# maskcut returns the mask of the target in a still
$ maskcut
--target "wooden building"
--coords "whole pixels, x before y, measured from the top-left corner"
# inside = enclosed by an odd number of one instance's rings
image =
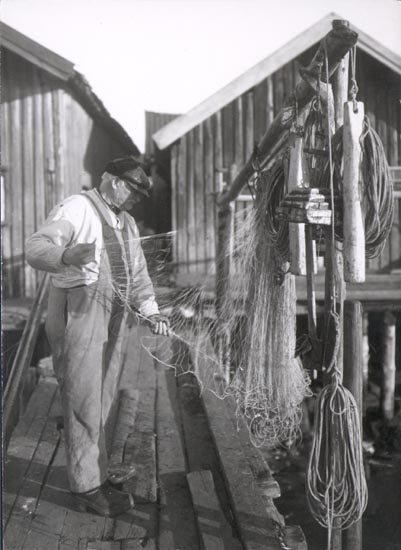
[[[105,163],[111,158],[130,154],[139,155],[139,151],[122,127],[111,117],[98,97],[94,94],[85,78],[75,70],[71,62],[44,47],[3,23],[1,27],[1,151],[2,252],[3,262],[3,298],[33,297],[37,286],[37,274],[25,261],[25,241],[43,221],[52,207],[64,197],[97,184]]]
[[[334,14],[330,14],[289,42],[187,113],[170,122],[153,136],[160,151],[169,150],[171,155],[172,208],[172,229],[178,233],[173,254],[179,281],[191,283],[197,279],[204,280],[205,274],[213,271],[216,241],[216,196],[221,190],[222,182],[230,184],[238,171],[251,156],[255,142],[259,141],[292,92],[299,77],[298,69],[309,63],[320,41],[331,28],[333,19],[340,19]],[[365,110],[383,142],[389,163],[395,176],[396,198],[394,226],[386,247],[379,259],[369,262],[368,273],[388,274],[401,266],[400,225],[401,171],[400,116],[401,82],[401,58],[350,24],[358,33],[356,60],[356,77],[359,90],[358,99],[365,102]],[[244,204],[237,200],[236,210],[243,208]]]

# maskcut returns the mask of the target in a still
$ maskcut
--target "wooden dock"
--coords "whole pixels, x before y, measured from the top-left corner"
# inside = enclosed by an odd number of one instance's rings
[[[42,376],[11,438],[4,460],[3,518],[4,550],[284,550],[303,550],[307,548],[301,529],[296,526],[286,526],[273,501],[281,492],[261,454],[253,447],[241,425],[238,432],[231,402],[219,400],[207,390],[201,397],[194,375],[176,376],[176,371],[155,360],[145,347],[152,341],[151,349],[157,355],[161,340],[151,337],[147,328],[133,324],[127,336],[123,371],[121,376],[119,407],[114,411],[109,440],[111,459],[115,462],[130,462],[136,465],[137,477],[123,487],[134,494],[135,509],[114,519],[100,517],[95,514],[79,512],[69,491],[65,467],[65,459],[58,388],[53,376]],[[172,357],[174,362],[174,340],[169,340]]]

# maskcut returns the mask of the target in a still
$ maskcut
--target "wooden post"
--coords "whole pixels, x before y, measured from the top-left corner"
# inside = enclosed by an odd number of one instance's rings
[[[333,320],[331,314],[331,310],[334,309],[339,318],[340,326],[343,326],[343,307],[346,291],[343,274],[343,256],[340,243],[336,241],[333,243],[331,238],[326,237],[325,266],[325,333],[330,338],[325,342],[324,354],[325,358],[330,357],[335,345]],[[345,80],[343,72],[337,72],[333,81],[332,99],[334,107],[339,105],[339,98],[347,97],[348,91],[348,81]],[[342,118],[341,108],[334,111],[334,120],[331,120],[331,115],[330,108],[326,122],[329,135],[333,136],[335,130],[339,125]],[[333,524],[332,539],[332,546],[330,550],[341,550],[342,546],[342,529],[338,527],[336,519]],[[343,335],[339,334],[341,339],[338,349],[336,360],[337,369],[343,373]],[[330,96],[330,86],[328,86],[327,93],[328,99]],[[325,376],[325,384],[332,381]],[[335,216],[333,216],[332,223],[335,223]]]
[[[384,315],[383,324],[384,322],[383,339],[383,369],[381,395],[381,407],[383,418],[387,421],[393,420],[394,415],[394,403],[395,381],[396,368],[395,361],[396,337],[396,319],[393,313],[388,310]]]
[[[363,316],[363,341],[362,360],[363,364],[362,368],[363,376],[363,398],[362,402],[363,410],[363,416],[365,415],[366,409],[366,401],[368,389],[368,381],[369,359],[369,337],[368,333],[369,325],[369,317],[367,311]]]
[[[350,301],[346,300],[344,306],[344,379],[343,377],[344,386],[350,390],[354,397],[356,402],[362,430],[363,375],[362,371],[363,361],[363,326],[362,307],[360,301]],[[360,520],[344,531],[344,536],[345,550],[362,550],[362,520]]]
[[[364,115],[364,104],[360,102],[355,103],[351,101],[344,104],[343,148],[344,154],[343,193],[344,259],[344,278],[346,282],[365,282],[365,237],[364,222],[362,210],[362,194],[360,176],[361,149],[360,140],[363,131]]]
[[[348,100],[349,59],[349,53],[346,53],[340,62],[337,70],[333,77],[333,86],[335,90],[334,104],[335,114],[335,126],[336,132],[343,124],[343,109],[344,105]]]
[[[295,223],[289,222],[290,269],[292,274],[297,275],[306,275],[305,228],[305,224],[301,223]],[[290,192],[306,184],[310,182],[304,182],[304,178],[302,157],[303,153],[303,137],[294,133],[290,135],[289,144],[289,165],[287,183],[287,191]]]

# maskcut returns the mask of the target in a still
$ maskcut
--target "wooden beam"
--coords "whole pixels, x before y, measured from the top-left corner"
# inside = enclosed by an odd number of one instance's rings
[[[164,149],[179,139],[196,126],[214,114],[233,101],[239,96],[250,90],[320,40],[329,32],[333,19],[340,19],[336,14],[332,13],[309,28],[305,30],[273,53],[251,68],[182,116],[175,119],[152,136],[160,149]]]
[[[357,412],[359,416],[362,430],[362,410],[363,388],[363,374],[362,370],[363,360],[363,328],[362,307],[360,301],[352,301],[346,300],[344,304],[344,375],[343,380],[344,386],[348,388],[354,396],[357,406]],[[345,550],[362,550],[362,521],[361,519],[345,530],[343,536],[345,544]]]
[[[347,21],[338,20],[333,22],[333,29],[325,36],[311,62],[304,72],[312,78],[316,78],[322,60],[327,52],[330,76],[336,71],[341,60],[344,56],[356,43],[358,35],[350,29]],[[293,122],[296,110],[293,96],[276,117],[260,141],[258,148],[260,160],[265,161],[276,151],[277,145],[285,137]],[[251,157],[240,172],[225,194],[219,200],[219,204],[226,204],[235,199],[245,184],[254,173],[253,161]],[[294,95],[297,99],[298,113],[304,109],[315,94],[315,90],[305,81],[299,81],[294,91]]]
[[[7,434],[10,427],[10,422],[15,401],[18,395],[25,374],[30,365],[30,363],[36,343],[46,299],[49,280],[49,275],[45,274],[42,279],[40,286],[22,334],[17,351],[9,375],[4,391],[4,402],[3,419],[4,433]]]
[[[204,550],[223,550],[228,547],[231,550],[242,550],[242,545],[238,539],[233,538],[232,533],[232,528],[226,519],[220,506],[213,480],[212,472],[206,470],[187,473],[187,477],[198,526],[203,545]]]
[[[396,340],[396,318],[394,314],[390,312],[385,312],[383,322],[384,326],[383,335],[383,373],[381,393],[381,407],[383,418],[387,421],[393,420],[394,415],[394,402],[395,384],[396,366],[395,362]]]
[[[74,73],[74,65],[70,61],[50,50],[9,26],[3,22],[0,23],[2,47],[3,47],[15,53],[24,59],[59,78],[66,82]]]

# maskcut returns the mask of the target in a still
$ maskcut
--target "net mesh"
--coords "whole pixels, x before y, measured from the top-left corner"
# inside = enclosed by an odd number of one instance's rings
[[[170,318],[172,340],[180,343],[172,360],[171,339],[158,340],[156,360],[167,367],[176,369],[179,375],[192,371],[197,378],[202,391],[211,391],[221,399],[231,396],[235,397],[237,417],[245,420],[252,442],[257,446],[293,445],[300,435],[301,405],[305,396],[309,394],[309,379],[295,355],[296,333],[296,301],[294,276],[288,273],[283,252],[285,248],[277,246],[277,234],[284,243],[281,230],[272,230],[272,201],[280,200],[275,185],[282,174],[276,167],[271,172],[260,174],[257,200],[239,212],[234,222],[236,230],[232,254],[232,268],[225,285],[227,290],[216,308],[212,289],[204,285],[176,290],[169,288],[162,300],[162,309]],[[151,277],[155,286],[161,288],[166,282],[166,270],[174,233],[149,237],[142,240]],[[141,343],[152,354],[155,347],[153,337],[147,335]],[[127,307],[141,319],[140,315],[127,303]],[[121,301],[127,298],[121,294]]]

